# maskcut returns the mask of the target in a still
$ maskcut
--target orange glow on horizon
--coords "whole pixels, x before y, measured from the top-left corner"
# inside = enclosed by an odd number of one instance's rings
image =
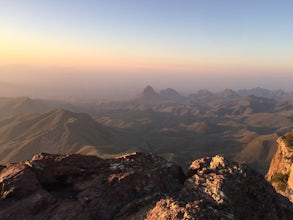
[[[54,67],[62,66],[84,70],[112,71],[131,72],[135,73],[139,72],[152,73],[156,72],[170,74],[187,73],[191,74],[196,73],[211,73],[216,74],[244,72],[270,71],[274,70],[285,71],[293,71],[293,65],[289,60],[276,60],[271,57],[264,57],[256,55],[252,56],[236,55],[223,52],[222,54],[218,52],[214,54],[206,52],[189,54],[182,51],[165,51],[161,48],[148,50],[148,48],[140,48],[140,50],[132,48],[117,48],[107,45],[99,45],[93,46],[75,42],[58,41],[57,39],[24,33],[2,34],[0,41],[0,65],[16,64],[43,67]]]

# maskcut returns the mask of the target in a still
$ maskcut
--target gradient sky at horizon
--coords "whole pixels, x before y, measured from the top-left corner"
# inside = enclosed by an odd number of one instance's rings
[[[225,77],[238,75],[243,78],[243,74],[249,77],[278,75],[286,80],[291,79],[293,68],[293,1],[257,0],[238,1],[232,0],[188,0],[184,1],[166,0],[150,0],[146,1],[132,0],[85,0],[81,1],[73,0],[0,0],[0,81],[11,81],[17,77],[21,80],[30,76],[45,77],[45,74],[60,75],[60,68],[66,69],[65,74],[75,74],[87,72],[88,79],[106,75],[111,72],[113,77],[133,77],[142,78],[147,75],[176,76],[184,75],[198,77],[210,76]],[[22,71],[18,69],[22,66],[29,67],[34,71]]]

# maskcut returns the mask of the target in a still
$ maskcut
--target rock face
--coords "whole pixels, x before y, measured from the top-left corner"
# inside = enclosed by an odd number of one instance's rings
[[[153,203],[149,203],[148,208],[140,208],[145,211],[140,211],[135,213],[131,216],[125,216],[125,219],[139,219],[140,216],[150,220],[159,219],[239,219],[293,219],[292,205],[286,198],[276,193],[272,186],[265,181],[263,177],[245,165],[229,161],[220,156],[216,156],[211,158],[204,158],[194,161],[190,167],[183,187],[180,192],[170,195],[163,195]]]
[[[57,155],[41,154],[34,156],[31,160],[24,163],[7,165],[0,173],[1,198],[0,203],[0,219],[112,219],[121,208],[136,199],[159,192],[164,193],[168,193],[175,192],[181,189],[185,176],[180,167],[166,161],[160,157],[151,154],[135,153],[114,159],[104,160],[94,156],[70,155]]]
[[[193,162],[186,177],[180,167],[153,154],[139,153],[128,154],[114,159],[103,159],[93,156],[71,155],[52,155],[42,153],[23,163],[0,166],[0,188],[1,192],[0,209],[0,219],[148,219],[152,220],[159,219],[287,219],[293,219],[292,204],[284,197],[276,193],[274,189],[265,181],[263,177],[244,165],[228,161],[220,156],[199,159]]]
[[[277,139],[278,145],[278,147],[276,152],[271,162],[271,164],[268,172],[266,175],[266,179],[273,185],[277,192],[287,197],[293,202],[293,131],[292,131]]]

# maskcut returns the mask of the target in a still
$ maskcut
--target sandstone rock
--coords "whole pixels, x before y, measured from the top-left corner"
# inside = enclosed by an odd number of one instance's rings
[[[293,131],[292,131],[277,139],[278,145],[278,147],[276,152],[271,162],[269,170],[267,174],[266,173],[266,178],[272,185],[276,190],[279,193],[287,197],[293,202],[293,147],[293,143],[290,141],[293,136]]]
[[[276,152],[271,162],[271,164],[267,174],[266,173],[266,177],[269,181],[271,179],[273,175],[279,172],[283,173],[287,173],[290,172],[290,168],[292,164],[293,160],[293,150],[290,146],[285,140],[284,137],[281,137],[277,139],[278,147]]]

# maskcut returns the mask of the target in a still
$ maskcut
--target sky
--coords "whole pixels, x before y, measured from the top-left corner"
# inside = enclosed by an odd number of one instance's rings
[[[263,87],[277,89],[293,90],[290,85],[293,79],[293,0],[248,0],[244,1],[228,0],[84,0],[0,0],[0,88],[12,84],[28,87],[73,92],[104,92],[115,89],[120,95],[122,90],[135,91],[149,84],[159,88],[172,87],[182,90],[211,89]],[[38,93],[36,89],[29,93]]]

